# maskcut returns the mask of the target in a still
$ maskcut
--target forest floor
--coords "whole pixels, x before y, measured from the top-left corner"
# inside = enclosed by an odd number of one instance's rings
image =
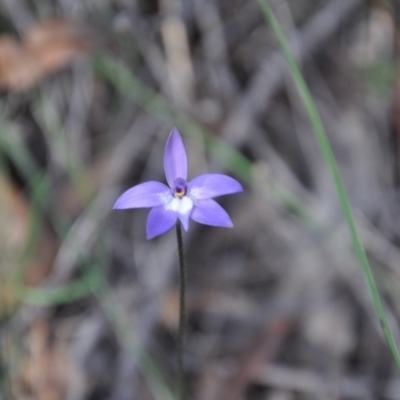
[[[173,400],[175,391],[179,296],[176,238],[173,231],[150,241],[146,239],[147,210],[112,211],[116,198],[131,186],[150,180],[165,182],[162,157],[170,129],[176,125],[184,138],[189,160],[189,178],[208,172],[229,174],[241,182],[245,192],[217,199],[233,219],[234,229],[216,228],[191,222],[184,239],[187,268],[187,329],[185,357],[188,400],[339,400],[400,399],[400,377],[388,349],[336,195],[335,188],[295,84],[256,0],[0,0],[0,400]],[[350,0],[269,0],[312,92],[335,155],[396,342],[400,343],[400,89],[399,83],[400,9],[398,2]]]

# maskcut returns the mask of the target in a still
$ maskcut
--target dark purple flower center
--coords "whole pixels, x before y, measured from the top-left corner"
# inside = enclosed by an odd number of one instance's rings
[[[187,189],[187,183],[184,179],[180,178],[177,178],[174,183],[174,186],[172,190],[175,197],[181,198],[186,195]]]

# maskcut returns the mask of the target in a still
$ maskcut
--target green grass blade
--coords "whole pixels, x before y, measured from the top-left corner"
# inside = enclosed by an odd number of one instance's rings
[[[94,287],[96,291],[100,284],[100,277],[94,265],[92,266],[86,271],[84,271],[84,275],[79,279],[69,283],[56,287],[43,288],[43,287],[38,288],[34,287],[31,288],[20,283],[19,285],[20,295],[24,302],[41,306],[53,306],[61,304],[64,304],[75,301],[92,293]]]
[[[295,59],[288,43],[274,14],[267,0],[257,0],[267,21],[269,24],[277,40],[299,92],[302,101],[306,109],[317,140],[328,168],[332,176],[342,210],[351,235],[353,246],[359,263],[361,267],[371,294],[377,315],[378,315],[385,337],[397,367],[400,373],[400,358],[396,344],[384,309],[381,300],[373,274],[367,258],[365,250],[359,236],[351,206],[330,144],[320,117],[308,87]]]

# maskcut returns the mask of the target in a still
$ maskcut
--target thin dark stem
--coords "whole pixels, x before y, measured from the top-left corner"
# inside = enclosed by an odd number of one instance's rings
[[[184,340],[185,336],[186,314],[185,306],[186,288],[186,274],[185,261],[183,247],[182,230],[180,221],[178,221],[176,225],[177,242],[178,246],[179,264],[180,290],[180,304],[179,323],[178,346],[178,352],[177,356],[178,360],[178,400],[185,400],[185,390],[184,367]]]

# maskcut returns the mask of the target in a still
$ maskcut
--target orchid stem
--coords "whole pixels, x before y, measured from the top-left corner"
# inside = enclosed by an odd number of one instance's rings
[[[185,336],[186,314],[185,304],[186,300],[186,270],[185,259],[184,255],[182,233],[182,228],[179,220],[176,225],[177,242],[178,246],[179,264],[180,293],[180,300],[179,323],[178,346],[178,352],[177,356],[178,362],[178,400],[185,400],[185,390],[184,367],[184,340]]]

